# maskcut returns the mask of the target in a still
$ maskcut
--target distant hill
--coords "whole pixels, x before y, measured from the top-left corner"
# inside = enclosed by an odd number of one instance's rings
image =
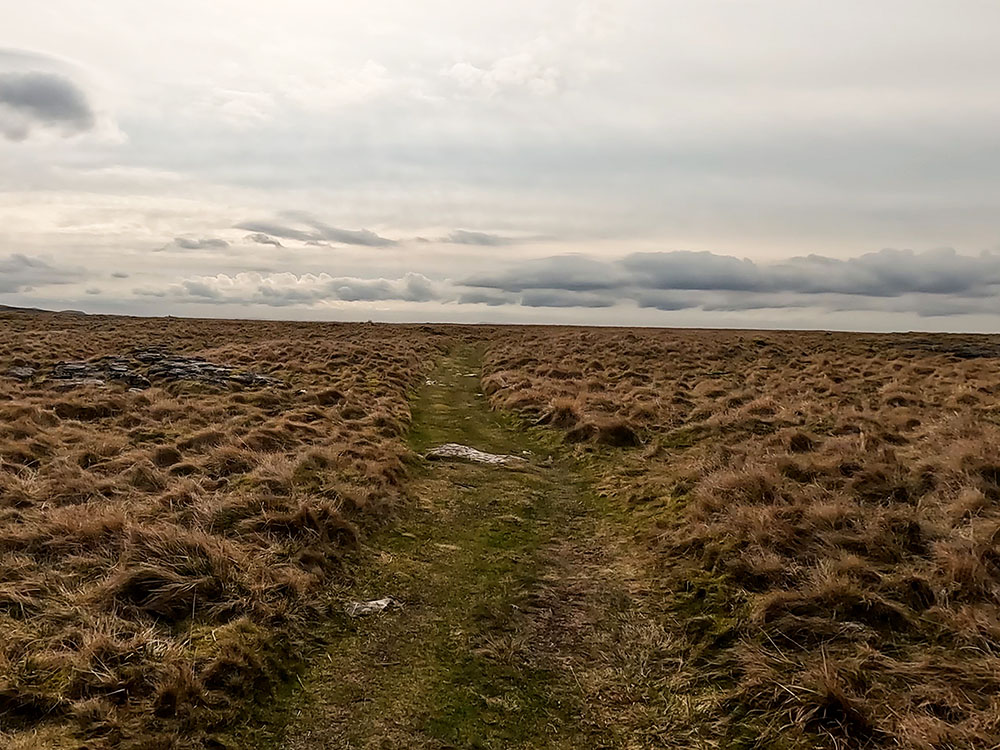
[[[70,310],[54,311],[37,308],[12,306],[0,304],[0,312],[13,312],[37,314],[40,313],[48,313],[52,314],[58,312],[58,314],[77,315],[88,315],[85,312],[76,310]]]

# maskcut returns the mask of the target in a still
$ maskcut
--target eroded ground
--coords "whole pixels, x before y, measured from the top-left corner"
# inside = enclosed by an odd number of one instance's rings
[[[404,607],[354,621],[343,618],[325,650],[303,675],[302,686],[268,717],[269,727],[250,734],[260,747],[311,750],[321,748],[554,748],[658,746],[671,730],[667,677],[648,673],[670,635],[655,602],[641,556],[626,526],[590,489],[573,461],[552,443],[491,411],[479,389],[478,361],[468,349],[437,368],[414,408],[413,447],[420,451],[451,441],[498,453],[525,456],[525,466],[480,465],[466,462],[435,462],[421,468],[413,490],[417,503],[392,532],[370,542],[371,561],[342,595],[362,599],[392,596]]]

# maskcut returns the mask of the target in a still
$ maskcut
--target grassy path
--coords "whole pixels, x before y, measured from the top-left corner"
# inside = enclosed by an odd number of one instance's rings
[[[478,359],[468,350],[443,361],[414,405],[411,443],[418,452],[445,442],[458,442],[491,452],[522,454],[530,460],[523,470],[444,462],[431,463],[418,470],[413,489],[417,502],[391,530],[372,541],[346,597],[363,600],[390,596],[404,603],[403,608],[338,624],[340,631],[302,677],[301,686],[275,706],[273,719],[252,738],[257,747],[302,750],[345,748],[591,748],[694,747],[673,737],[667,717],[677,717],[679,708],[653,665],[669,646],[669,627],[648,606],[651,568],[621,521],[591,493],[574,464],[540,436],[520,429],[489,409],[479,389]]]

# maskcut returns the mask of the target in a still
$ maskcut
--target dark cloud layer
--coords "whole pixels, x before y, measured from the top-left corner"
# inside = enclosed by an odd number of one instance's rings
[[[6,257],[0,257],[0,293],[10,293],[27,291],[39,286],[70,283],[79,280],[84,274],[80,271],[56,268],[41,259],[20,254],[13,254]]]
[[[259,234],[309,243],[333,242],[352,245],[376,247],[394,245],[395,241],[381,236],[367,229],[349,230],[332,227],[306,214],[298,213],[292,213],[285,215],[297,221],[289,224],[273,221],[250,221],[237,224],[236,228]]]
[[[950,249],[942,249],[920,253],[910,251],[886,249],[846,260],[839,260],[816,255],[794,258],[773,264],[761,264],[706,252],[638,253],[627,257],[619,264],[632,273],[638,285],[646,288],[772,292],[795,292],[805,294],[830,293],[883,297],[890,297],[908,293],[974,295],[991,285],[1000,284],[1000,255],[985,253],[978,256],[963,256]]]
[[[512,244],[516,241],[512,238],[506,237],[500,235],[482,232],[459,229],[453,231],[442,240],[446,243],[485,246],[500,246]]]
[[[203,238],[197,238],[180,236],[174,238],[171,242],[157,251],[164,251],[173,249],[186,250],[200,250],[225,249],[229,247],[229,243],[225,239],[209,237]]]
[[[166,288],[137,290],[136,294],[163,297],[185,302],[253,304],[274,307],[315,305],[332,302],[435,302],[443,304],[597,309],[621,306],[663,311],[700,310],[706,312],[735,313],[754,310],[809,309],[833,312],[912,313],[922,316],[988,315],[1000,309],[1000,254],[961,255],[948,248],[924,252],[885,250],[843,260],[812,255],[765,264],[707,252],[634,253],[616,261],[603,261],[580,254],[549,257],[460,280],[433,282],[419,273],[408,273],[397,279],[342,277],[319,274],[256,272],[190,278]]]
[[[461,293],[457,300],[459,304],[484,304],[493,307],[511,304],[515,304],[519,301],[516,295],[500,292],[494,292],[487,290],[477,290],[479,289]]]
[[[605,308],[618,304],[619,300],[612,296],[585,292],[568,291],[559,289],[532,289],[526,291],[522,294],[520,304],[527,307],[551,307],[555,308],[570,307]]]
[[[697,308],[705,310],[728,311],[773,308],[814,307],[833,310],[869,310],[913,312],[923,315],[951,315],[997,311],[1000,291],[1000,254],[961,255],[950,248],[921,252],[887,249],[844,260],[812,255],[766,264],[708,252],[671,252],[635,253],[617,261],[602,262],[582,255],[564,255],[538,260],[491,274],[478,274],[460,283],[475,288],[484,301],[492,296],[519,294],[520,304],[535,307],[600,307],[625,302],[667,311]],[[464,294],[463,299],[474,302],[474,295]]]
[[[281,242],[268,234],[261,232],[254,232],[245,236],[245,239],[258,244],[270,245],[276,247],[282,247]]]
[[[706,252],[670,252],[634,253],[619,261],[605,262],[580,255],[556,256],[526,263],[519,267],[490,274],[478,274],[462,281],[463,285],[514,292],[532,289],[561,289],[571,291],[624,289],[727,291],[738,292],[790,292],[804,294],[830,293],[867,296],[890,297],[910,293],[965,295],[978,296],[1000,282],[1000,254],[961,255],[949,248],[919,253],[907,250],[886,249],[846,260],[810,255],[773,263],[764,263]]]
[[[10,140],[18,141],[26,139],[36,128],[50,128],[67,135],[78,134],[93,129],[96,123],[96,117],[85,92],[69,78],[56,73],[37,71],[0,72],[0,134]]]
[[[499,272],[488,272],[474,275],[460,282],[466,286],[495,289],[510,292],[521,292],[531,289],[555,289],[577,291],[611,290],[622,286],[628,282],[629,276],[624,270],[610,263],[597,260],[581,254],[572,254],[529,261],[517,267]]]

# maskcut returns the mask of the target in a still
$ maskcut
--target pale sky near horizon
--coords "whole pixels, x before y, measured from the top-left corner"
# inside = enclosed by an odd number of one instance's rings
[[[837,3],[644,0],[514,0],[492,4],[449,0],[346,2],[53,0],[29,5],[0,0],[0,304],[133,314],[340,320],[406,320],[980,331],[1000,331],[1000,4],[984,0],[845,0]]]

